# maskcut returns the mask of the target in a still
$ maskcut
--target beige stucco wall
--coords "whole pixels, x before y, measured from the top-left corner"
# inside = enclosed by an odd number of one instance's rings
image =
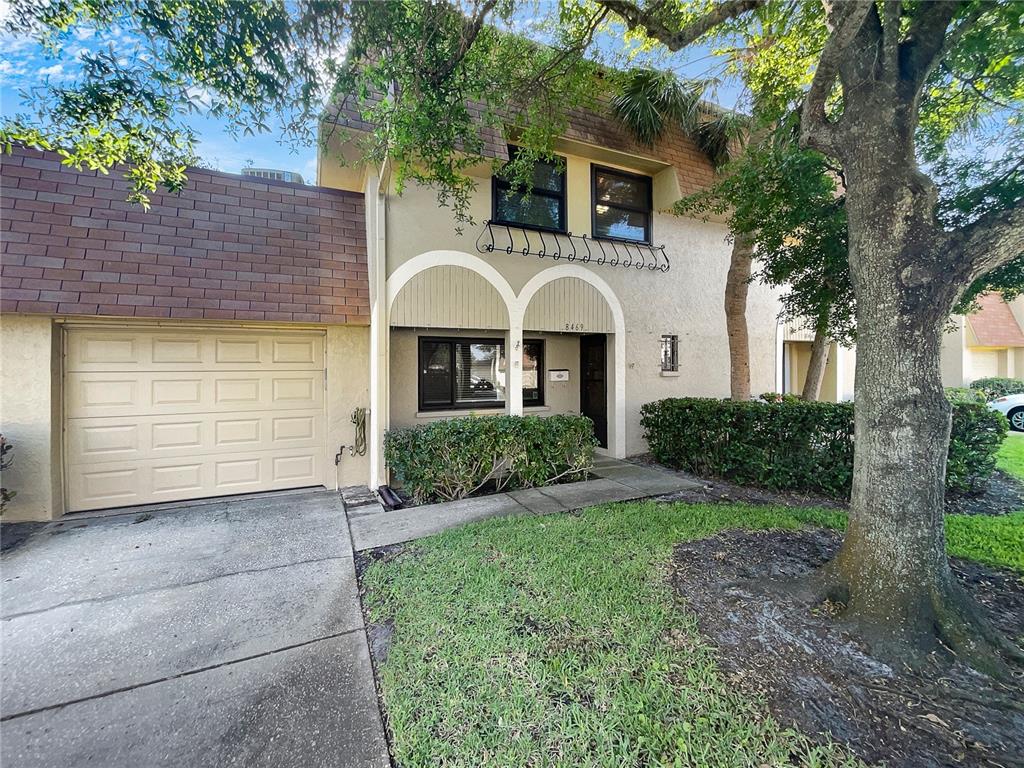
[[[336,473],[336,482],[339,486],[366,485],[369,469],[369,458],[367,454],[353,456],[349,448],[355,441],[355,426],[350,419],[356,407],[369,408],[369,329],[364,326],[328,326],[327,331],[327,459],[325,466]],[[346,446],[339,465],[335,468],[334,457],[342,445]],[[325,485],[331,487],[331,478],[326,478]],[[367,433],[369,429],[369,420],[367,416]]]
[[[965,317],[958,315],[951,317],[948,327],[941,340],[940,363],[943,387],[961,387],[969,384],[969,365],[968,352],[966,348],[966,338],[967,331]]]
[[[59,332],[49,317],[5,314],[0,318],[0,429],[13,446],[14,465],[4,473],[3,486],[18,493],[4,513],[4,521],[29,520],[47,520],[62,513],[60,487],[60,399]]]
[[[455,415],[462,416],[475,414],[488,415],[504,413],[504,409],[481,409],[473,411],[435,411],[419,412],[417,387],[418,375],[418,339],[422,336],[437,336],[504,340],[502,332],[480,330],[476,331],[449,329],[413,329],[395,328],[391,330],[390,369],[391,427],[415,426]],[[579,358],[579,339],[578,335],[525,332],[524,340],[541,339],[544,343],[544,407],[525,407],[526,414],[547,415],[561,413],[579,413],[580,401]],[[569,369],[569,382],[550,382],[547,372],[552,369]]]
[[[626,333],[626,450],[629,455],[646,451],[639,420],[641,404],[663,397],[688,395],[721,397],[729,395],[729,365],[723,298],[731,248],[726,226],[656,212],[653,224],[653,242],[665,246],[672,270],[665,273],[591,265],[587,268],[610,285],[623,309]],[[517,294],[533,276],[562,262],[507,253],[478,254],[474,243],[491,211],[491,188],[489,178],[481,176],[469,209],[476,223],[462,226],[465,234],[459,235],[451,210],[438,207],[435,191],[410,184],[401,196],[389,197],[387,215],[387,272],[390,276],[400,265],[421,254],[436,250],[459,251],[477,256],[498,270]],[[750,288],[748,303],[752,385],[755,394],[775,389],[777,293],[755,282]],[[567,228],[575,234],[590,233],[590,161],[584,157],[567,157]],[[679,335],[680,376],[662,377],[660,370],[660,335]],[[403,395],[395,391],[390,422],[396,426],[410,409],[400,402]],[[392,382],[402,375],[393,367]],[[403,382],[401,387],[414,386],[414,382]]]

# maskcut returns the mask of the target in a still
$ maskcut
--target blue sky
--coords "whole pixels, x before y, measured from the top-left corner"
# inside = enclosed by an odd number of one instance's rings
[[[48,82],[53,84],[72,83],[79,70],[79,55],[111,45],[116,52],[140,46],[139,40],[120,29],[102,36],[92,29],[77,29],[64,44],[60,52],[54,55],[32,40],[0,33],[0,49],[4,52],[0,64],[0,115],[7,117],[26,110],[20,93]],[[198,114],[188,120],[199,139],[197,152],[209,166],[228,172],[238,172],[247,165],[299,172],[307,183],[314,183],[316,174],[316,147],[311,145],[297,148],[280,144],[273,133],[234,137],[226,122]],[[709,70],[720,70],[722,58],[705,49],[696,48],[668,58],[656,59],[653,63],[690,77],[706,76]],[[545,15],[552,7],[541,0],[535,8],[537,14],[523,17],[516,30],[543,39],[546,22]],[[724,81],[712,96],[716,102],[728,107],[735,107],[740,94],[735,82]],[[7,12],[8,0],[0,0],[0,24]]]

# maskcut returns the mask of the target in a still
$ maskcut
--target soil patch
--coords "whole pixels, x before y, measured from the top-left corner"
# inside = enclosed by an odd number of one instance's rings
[[[776,719],[811,736],[841,742],[864,760],[893,766],[1024,766],[1024,674],[1004,683],[984,678],[963,665],[935,658],[928,669],[917,672],[895,668],[872,657],[868,650],[837,623],[824,606],[811,606],[792,593],[770,587],[773,580],[801,575],[829,560],[838,548],[840,535],[827,531],[726,531],[713,537],[675,546],[670,579],[675,590],[698,618],[701,631],[717,647],[721,669],[741,690],[764,697]],[[1024,583],[1018,575],[955,559],[951,565],[963,585],[985,608],[993,624],[1019,642],[1024,638]]]
[[[946,513],[1000,515],[1024,509],[1024,486],[1017,479],[997,469],[982,492],[973,494],[947,494]]]
[[[672,472],[684,478],[700,484],[699,488],[687,489],[659,497],[658,501],[696,503],[740,503],[778,505],[796,507],[817,507],[844,510],[848,508],[848,501],[833,499],[819,494],[777,490],[736,484],[720,478],[709,479],[671,468],[656,462],[650,454],[628,458],[630,462],[643,466],[650,466]],[[970,514],[1001,515],[1024,510],[1024,484],[997,469],[982,491],[969,494],[949,493],[946,500],[946,512],[952,514]]]

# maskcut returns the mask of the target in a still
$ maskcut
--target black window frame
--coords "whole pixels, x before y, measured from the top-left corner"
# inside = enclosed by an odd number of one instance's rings
[[[497,410],[506,408],[507,400],[489,402],[485,404],[477,403],[456,403],[455,348],[456,343],[499,345],[504,353],[505,339],[490,337],[434,336],[420,336],[417,340],[417,373],[416,377],[418,410],[422,412],[439,411],[452,411]],[[425,344],[449,344],[450,380],[448,403],[424,403],[423,377],[424,373],[424,348]],[[534,400],[523,400],[524,407],[543,407],[545,399],[544,374],[545,343],[543,339],[523,339],[524,353],[526,344],[536,344],[538,348],[538,397]]]
[[[567,175],[564,157],[557,155],[563,160],[559,175],[562,189],[558,192],[533,187],[520,193],[514,189],[513,185],[498,174],[492,174],[492,200],[491,223],[528,230],[558,234],[567,234]],[[498,205],[501,193],[511,190],[516,194],[534,195],[559,200],[559,224],[557,228],[548,227],[513,221],[500,218],[498,214]],[[509,145],[508,150],[511,161],[519,149],[513,145]]]
[[[653,178],[647,175],[633,173],[614,168],[591,164],[591,232],[594,239],[646,245],[651,245],[653,241]],[[598,204],[605,205],[614,208],[633,212],[646,214],[645,238],[641,240],[597,234],[597,215],[596,208]],[[647,191],[645,207],[616,203],[605,203],[598,200],[597,183],[597,176],[599,174],[615,176],[633,181],[641,181],[645,183]]]

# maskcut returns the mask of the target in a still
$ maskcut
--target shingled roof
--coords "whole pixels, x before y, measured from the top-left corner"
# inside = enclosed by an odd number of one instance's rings
[[[1010,307],[998,293],[986,293],[977,298],[980,310],[967,316],[967,320],[977,340],[979,346],[994,347],[1024,347],[1024,334]]]
[[[685,196],[705,189],[713,183],[715,174],[714,166],[692,139],[676,126],[669,126],[653,146],[646,146],[637,141],[611,113],[610,108],[598,111],[581,108],[571,109],[568,114],[568,126],[564,138],[608,149],[654,159],[671,166],[676,170],[681,194]],[[354,131],[371,132],[375,127],[363,118],[354,98],[343,98],[325,113],[324,119]],[[486,158],[507,159],[508,139],[497,130],[481,123],[480,130],[484,145],[480,155]],[[482,115],[483,105],[469,104],[470,111],[478,116]],[[382,96],[371,96],[371,101],[378,101]]]

